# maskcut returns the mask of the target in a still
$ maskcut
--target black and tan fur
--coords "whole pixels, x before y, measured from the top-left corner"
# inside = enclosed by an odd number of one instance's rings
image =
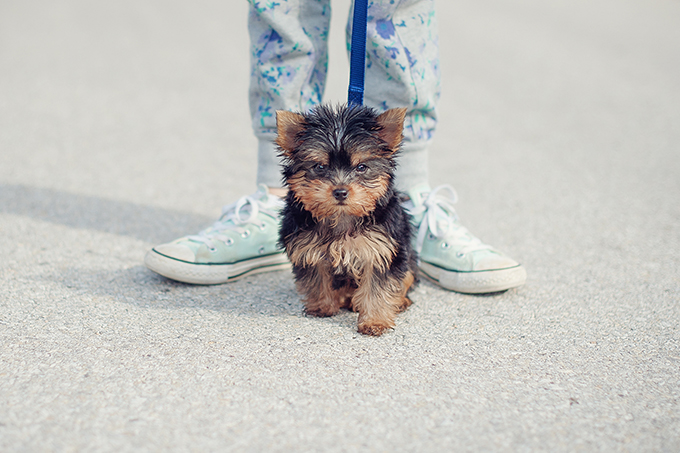
[[[306,114],[277,111],[278,144],[283,160],[283,175],[288,191],[280,232],[280,241],[292,263],[298,290],[303,296],[307,314],[318,316],[333,316],[343,307],[359,312],[358,329],[363,334],[380,335],[394,326],[395,315],[412,305],[407,295],[417,280],[417,264],[410,242],[412,232],[408,217],[401,206],[398,194],[393,187],[393,175],[396,165],[395,158],[401,145],[403,124],[406,109],[393,109],[380,114],[368,107],[337,107],[320,106]]]

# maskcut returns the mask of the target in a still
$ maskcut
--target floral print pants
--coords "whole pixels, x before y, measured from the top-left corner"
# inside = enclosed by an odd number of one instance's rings
[[[275,187],[280,184],[280,169],[273,140],[276,133],[275,110],[305,111],[321,103],[324,93],[328,63],[327,43],[330,23],[331,0],[250,0],[249,29],[251,48],[251,67],[249,97],[253,129],[259,141],[258,158],[258,182]],[[369,0],[366,53],[365,104],[381,110],[397,107],[408,107],[404,130],[405,138],[397,174],[397,183],[400,189],[405,190],[417,184],[427,182],[427,148],[435,130],[437,117],[435,108],[439,95],[440,80],[437,29],[434,11],[434,0]],[[351,33],[351,13],[347,28],[348,49]]]

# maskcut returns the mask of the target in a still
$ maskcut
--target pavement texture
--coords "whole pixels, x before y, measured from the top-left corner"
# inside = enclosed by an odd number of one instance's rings
[[[289,272],[270,273],[215,287],[177,284],[147,271],[141,260],[149,247],[201,229],[218,216],[220,206],[255,190],[255,147],[247,111],[248,51],[245,1],[177,1],[3,0],[0,9],[0,451],[680,451],[680,2],[673,0],[449,0],[438,2],[443,78],[440,128],[430,155],[432,184],[453,183],[460,196],[457,212],[472,232],[525,264],[530,278],[523,288],[485,297],[453,294],[424,281],[413,294],[414,306],[398,318],[396,329],[377,339],[355,333],[356,314],[346,312],[329,319],[305,318]],[[329,101],[344,101],[347,76],[341,33],[348,3],[335,2]]]

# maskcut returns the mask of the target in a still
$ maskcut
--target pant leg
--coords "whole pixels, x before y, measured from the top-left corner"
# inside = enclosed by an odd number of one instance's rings
[[[440,79],[437,24],[435,18],[434,0],[371,0],[368,8],[366,81],[365,92],[365,104],[383,110],[396,107],[408,107],[404,130],[404,141],[396,175],[396,184],[402,190],[406,190],[420,183],[428,183],[428,147],[434,134],[437,122],[436,106],[440,93]],[[350,17],[347,28],[348,48],[352,22]]]
[[[327,41],[331,15],[330,0],[280,0],[273,2],[250,0],[249,27],[251,50],[251,69],[249,99],[253,130],[258,140],[258,165],[257,182],[276,188],[281,184],[279,161],[273,141],[276,135],[276,109],[305,111],[321,102],[325,88],[328,60]]]

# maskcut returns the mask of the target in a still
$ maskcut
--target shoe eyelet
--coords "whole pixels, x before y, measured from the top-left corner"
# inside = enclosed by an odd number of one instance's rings
[[[430,233],[428,235],[428,239],[433,240],[437,239],[437,238],[434,234]]]
[[[226,245],[228,246],[232,246],[234,244],[234,240],[232,238],[228,238],[225,242]]]
[[[259,254],[261,255],[265,253],[265,247],[263,246],[261,246],[258,251]]]
[[[213,253],[217,251],[217,248],[213,246],[209,246],[211,247],[208,247],[209,252]]]
[[[456,255],[456,257],[461,258],[465,256],[465,253],[461,252],[457,252]]]
[[[248,230],[246,230],[241,234],[242,238],[246,239],[250,236],[251,232]]]
[[[450,248],[450,244],[446,242],[442,242],[441,247],[444,249],[448,249]]]
[[[260,230],[264,231],[266,229],[267,225],[266,223],[262,222],[259,226]]]

